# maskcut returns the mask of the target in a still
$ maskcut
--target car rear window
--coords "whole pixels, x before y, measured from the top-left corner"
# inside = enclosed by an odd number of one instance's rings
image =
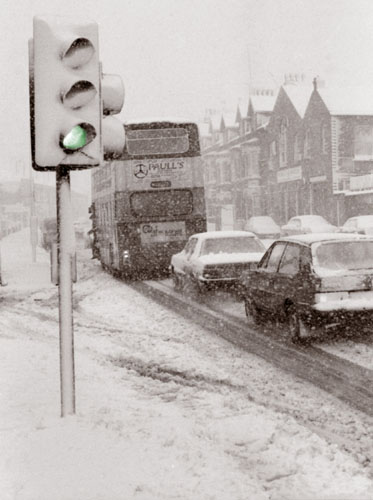
[[[223,238],[214,238],[208,239],[203,243],[201,251],[201,255],[213,254],[222,253],[236,253],[259,252],[264,252],[265,249],[261,242],[256,238],[252,237],[225,237]]]
[[[329,242],[314,244],[312,248],[313,254],[313,261],[315,270],[329,270],[333,271],[346,270],[373,269],[373,241],[365,241],[361,240],[355,241],[345,241],[341,240],[336,242]]]

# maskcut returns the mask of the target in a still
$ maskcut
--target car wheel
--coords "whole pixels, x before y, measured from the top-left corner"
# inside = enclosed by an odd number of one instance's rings
[[[183,282],[181,276],[173,270],[172,271],[171,276],[174,289],[177,291],[178,291],[182,290],[183,286]]]
[[[307,324],[302,320],[294,307],[290,307],[288,311],[287,320],[288,318],[288,326],[291,339],[294,343],[307,343],[310,339],[311,334],[311,330]]]
[[[183,289],[186,294],[192,297],[198,296],[201,292],[201,288],[200,288],[198,283],[194,277],[189,275],[184,277],[184,285]]]
[[[257,307],[253,301],[253,300],[247,297],[246,296],[244,300],[245,308],[245,312],[248,319],[253,321],[256,324],[261,324],[263,321],[263,317],[261,312]]]

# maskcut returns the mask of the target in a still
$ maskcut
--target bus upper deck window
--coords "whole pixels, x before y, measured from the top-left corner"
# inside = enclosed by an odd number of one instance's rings
[[[189,149],[189,142],[188,131],[184,128],[163,128],[158,129],[142,129],[128,130],[126,133],[126,139],[128,154],[136,156],[137,155],[149,155],[154,154],[158,155],[163,154],[179,154],[186,153]]]

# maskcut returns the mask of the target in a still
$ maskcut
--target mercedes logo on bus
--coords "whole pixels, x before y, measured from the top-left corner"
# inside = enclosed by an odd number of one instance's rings
[[[136,178],[142,179],[147,176],[148,172],[148,167],[145,165],[141,163],[140,163],[136,165],[135,168],[134,174]]]

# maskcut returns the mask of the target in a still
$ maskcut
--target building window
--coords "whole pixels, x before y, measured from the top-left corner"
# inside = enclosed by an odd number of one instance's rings
[[[280,126],[279,143],[279,164],[280,168],[288,166],[287,165],[287,160],[288,138],[288,124],[287,119],[283,119],[281,122]]]
[[[268,166],[269,170],[274,170],[275,166],[275,160],[277,153],[277,148],[276,141],[274,140],[270,143],[269,148],[269,157]]]
[[[302,160],[302,150],[301,143],[300,134],[296,134],[294,141],[294,163],[296,164],[301,162]]]
[[[259,151],[258,149],[254,149],[251,151],[250,158],[250,175],[253,176],[259,176]]]
[[[354,153],[355,158],[360,156],[361,157],[365,157],[373,158],[373,125],[367,125],[355,125],[354,136],[355,134],[354,147]]]
[[[321,150],[322,154],[327,154],[328,152],[328,127],[327,123],[323,122],[321,126]]]
[[[310,159],[311,157],[311,134],[309,129],[308,129],[305,134],[304,143],[304,158],[306,159]]]
[[[244,177],[249,177],[250,173],[250,156],[249,152],[246,152],[244,155]]]
[[[223,182],[231,182],[232,178],[231,171],[231,166],[229,162],[230,161],[225,161],[222,166],[223,179]]]

